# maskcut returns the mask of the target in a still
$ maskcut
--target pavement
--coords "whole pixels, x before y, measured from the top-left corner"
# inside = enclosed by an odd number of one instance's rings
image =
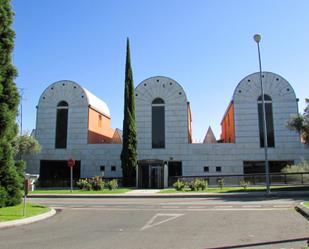
[[[81,198],[115,198],[119,199],[140,198],[203,198],[240,198],[238,199],[247,198],[284,198],[309,197],[309,191],[287,191],[273,192],[268,195],[263,192],[249,192],[245,193],[241,192],[237,193],[196,193],[192,192],[176,193],[172,193],[168,194],[164,193],[159,193],[160,190],[146,189],[137,189],[128,192],[124,194],[93,194],[89,195],[87,194],[30,194],[27,198],[68,198],[72,199]],[[42,220],[46,219],[54,215],[56,212],[53,208],[48,212],[43,214],[28,218],[5,222],[0,222],[0,229],[3,228],[22,225],[33,223]],[[296,210],[309,220],[309,208],[305,207],[302,203],[295,207]]]
[[[22,226],[0,230],[0,249],[31,249],[35,248],[54,249],[91,249],[95,248],[158,249],[162,248],[177,249],[195,249],[250,248],[254,249],[303,248],[307,243],[309,232],[308,221],[293,209],[301,202],[308,200],[304,198],[210,198],[135,198],[111,199],[101,198],[78,198],[74,199],[62,198],[38,198],[32,199],[33,202],[54,207],[58,213],[52,218],[26,226]]]

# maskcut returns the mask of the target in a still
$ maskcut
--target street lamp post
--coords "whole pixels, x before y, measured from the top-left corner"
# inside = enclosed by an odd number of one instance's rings
[[[260,83],[262,102],[263,125],[264,141],[264,145],[265,163],[265,167],[266,187],[266,191],[268,195],[270,192],[270,188],[269,171],[268,152],[267,150],[268,148],[267,134],[266,115],[265,107],[264,92],[262,78],[262,71],[261,62],[260,49],[259,42],[261,41],[261,37],[259,34],[255,34],[254,36],[254,40],[257,44],[258,51],[259,67],[259,73]]]

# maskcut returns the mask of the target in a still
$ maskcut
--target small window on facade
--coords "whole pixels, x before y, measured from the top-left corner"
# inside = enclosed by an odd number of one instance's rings
[[[116,166],[112,165],[114,166],[111,166],[111,171],[116,171]]]
[[[105,166],[103,165],[100,166],[100,171],[104,171],[103,172],[105,171]]]
[[[98,117],[98,127],[102,127],[102,115],[99,114]]]
[[[209,167],[208,166],[204,166],[204,172],[209,172]]]
[[[216,168],[216,172],[221,172],[222,171],[221,166],[217,166]]]

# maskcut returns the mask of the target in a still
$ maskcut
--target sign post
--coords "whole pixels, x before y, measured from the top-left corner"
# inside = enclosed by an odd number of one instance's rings
[[[29,189],[29,179],[25,179],[24,182],[24,199],[23,212],[23,216],[26,216],[26,207],[27,197]]]
[[[73,168],[75,165],[75,160],[73,160],[72,158],[68,160],[67,163],[68,167],[70,167],[70,190],[72,194],[73,191]]]

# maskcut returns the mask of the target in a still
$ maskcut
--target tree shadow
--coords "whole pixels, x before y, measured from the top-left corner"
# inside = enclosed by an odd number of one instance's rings
[[[239,248],[246,248],[260,246],[272,245],[279,244],[295,242],[301,241],[305,241],[306,245],[305,243],[304,246],[309,246],[309,237],[302,237],[304,238],[299,238],[284,240],[270,241],[254,243],[237,245],[232,245],[216,247],[203,248],[206,249],[229,249],[234,248],[232,249]]]

